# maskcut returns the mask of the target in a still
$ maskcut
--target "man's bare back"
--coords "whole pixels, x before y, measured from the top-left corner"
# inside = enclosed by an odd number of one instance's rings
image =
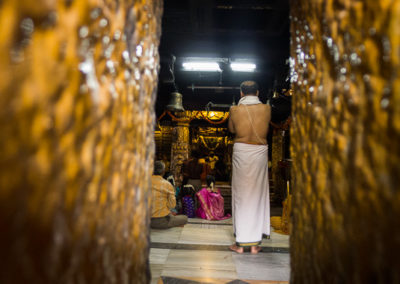
[[[271,109],[269,105],[261,104],[257,104],[253,105],[243,105],[235,106],[231,107],[230,111],[229,124],[228,122],[229,131],[235,134],[235,142],[245,143],[250,144],[267,144],[266,138],[268,130],[269,123],[271,118]],[[253,123],[250,122],[249,113],[250,115]]]

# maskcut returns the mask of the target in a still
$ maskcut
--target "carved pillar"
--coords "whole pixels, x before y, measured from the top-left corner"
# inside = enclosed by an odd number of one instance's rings
[[[276,128],[273,129],[272,148],[272,174],[274,189],[274,200],[281,202],[284,200],[285,192],[285,182],[282,178],[279,166],[279,161],[282,161],[284,158],[284,140],[285,136],[284,134],[284,130]]]
[[[399,31],[400,1],[321,1],[309,0],[297,1],[291,0],[291,70],[294,94],[292,107],[293,121],[291,128],[291,153],[293,161],[293,233],[290,238],[291,264],[291,283],[301,284],[328,283],[358,284],[365,283],[400,283],[400,194],[399,187],[400,165],[400,43]]]
[[[159,62],[158,48],[160,35],[163,0],[131,1],[95,1],[1,0],[0,5],[0,127],[0,242],[0,283],[149,283],[150,277],[148,261],[151,182],[154,154],[154,95],[157,89]]]
[[[173,139],[171,147],[171,164],[170,169],[171,173],[173,173],[175,181],[177,186],[181,186],[183,179],[182,172],[181,172],[183,161],[187,159],[189,154],[189,129],[190,119],[187,112],[183,112],[181,113],[176,113],[176,115],[179,119],[179,120],[174,128],[172,133]]]

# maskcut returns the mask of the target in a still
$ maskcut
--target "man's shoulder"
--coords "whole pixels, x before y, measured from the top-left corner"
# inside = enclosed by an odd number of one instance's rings
[[[151,179],[154,180],[161,180],[164,178],[162,176],[158,175],[152,175]]]
[[[152,179],[151,177],[153,185],[155,184],[153,183],[159,184],[163,184],[168,183],[169,185],[169,182],[161,176],[159,175],[152,175]]]
[[[235,112],[237,110],[238,106],[234,105],[236,106],[231,106],[229,110],[231,112]]]
[[[161,176],[157,175],[153,175],[152,178],[152,189],[157,191],[166,192],[164,191],[173,192],[174,190],[174,188],[170,182],[165,179]]]
[[[260,104],[248,105],[248,106],[252,107],[252,108],[269,109],[270,107],[270,105],[269,104],[259,103]],[[238,111],[238,110],[243,108],[247,105],[236,105],[238,106],[233,106],[230,108],[230,112],[234,112]]]
[[[270,105],[262,103],[260,104],[254,105],[255,109],[266,111],[268,111],[270,109]]]

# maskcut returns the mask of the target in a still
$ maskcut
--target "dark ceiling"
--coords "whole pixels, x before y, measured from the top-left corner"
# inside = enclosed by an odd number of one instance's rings
[[[165,0],[160,49],[161,59],[161,66],[156,109],[158,114],[162,112],[169,101],[171,92],[176,88],[183,96],[183,104],[186,109],[205,109],[205,105],[209,102],[221,104],[231,104],[234,98],[237,104],[239,97],[238,87],[243,80],[256,80],[260,86],[260,97],[263,102],[272,97],[273,90],[280,90],[288,87],[287,75],[289,70],[286,62],[289,57],[289,7],[288,0],[186,0]],[[189,57],[206,58],[218,58],[222,61],[219,65],[223,72],[206,72],[184,71],[182,67],[182,62]],[[257,64],[256,72],[234,72],[230,70],[228,63],[237,59],[248,59]]]

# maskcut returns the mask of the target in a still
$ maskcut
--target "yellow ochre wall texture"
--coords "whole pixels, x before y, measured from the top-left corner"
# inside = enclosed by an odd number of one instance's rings
[[[400,92],[400,1],[382,0],[359,1],[353,0],[332,0],[328,1],[304,0],[291,0],[291,76],[294,90],[293,103],[292,145],[294,192],[293,225],[291,239],[291,283],[400,283]]]
[[[158,47],[161,30],[162,1],[104,0],[1,0],[0,5],[0,218],[1,283],[147,283],[149,279],[148,258],[149,190],[154,152],[153,129],[155,118],[153,108],[156,91],[159,63]]]

